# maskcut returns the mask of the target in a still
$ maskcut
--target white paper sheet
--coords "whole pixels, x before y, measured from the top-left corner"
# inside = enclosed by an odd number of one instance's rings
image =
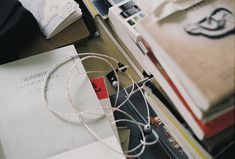
[[[68,56],[76,54],[76,50],[73,46],[69,46],[60,49],[34,56],[29,58],[6,64],[0,66],[0,85],[1,89],[0,96],[0,138],[4,153],[6,159],[25,159],[60,158],[69,158],[73,156],[72,158],[88,158],[96,156],[96,158],[125,158],[113,151],[97,141],[82,124],[76,124],[67,122],[59,118],[48,109],[43,100],[41,91],[42,85],[42,80],[45,76],[45,72],[50,68],[58,61]],[[48,99],[51,105],[58,111],[66,113],[72,113],[76,112],[68,101],[65,94],[66,70],[74,63],[73,61],[65,64],[53,74],[49,83]],[[83,75],[78,78],[71,86],[70,92],[73,100],[78,106],[78,111],[87,110],[94,107],[101,107],[98,99],[87,76]],[[119,151],[121,151],[120,145],[107,119],[102,117],[101,119],[88,123],[89,127],[96,132],[100,138]],[[75,71],[84,72],[84,67],[80,64]]]

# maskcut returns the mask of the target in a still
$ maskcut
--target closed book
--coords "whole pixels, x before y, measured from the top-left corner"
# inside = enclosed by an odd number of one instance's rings
[[[176,13],[160,21],[156,21],[152,16],[146,16],[137,27],[140,33],[150,46],[153,51],[154,55],[158,60],[169,76],[192,110],[199,119],[205,121],[211,120],[222,114],[225,114],[233,109],[234,99],[234,59],[235,53],[234,42],[235,38],[234,33],[234,0],[206,0],[198,5]]]

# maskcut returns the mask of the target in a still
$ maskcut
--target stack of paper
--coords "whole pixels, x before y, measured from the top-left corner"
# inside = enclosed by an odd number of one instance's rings
[[[24,7],[32,13],[36,20],[37,20],[42,32],[45,36],[48,39],[52,37],[74,22],[80,18],[82,14],[78,4],[73,0],[33,0],[35,1],[27,0],[20,0],[20,1]]]

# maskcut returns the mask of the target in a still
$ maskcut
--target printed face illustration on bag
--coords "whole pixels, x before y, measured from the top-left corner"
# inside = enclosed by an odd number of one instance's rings
[[[234,15],[228,9],[222,8],[217,8],[207,17],[204,18],[198,22],[192,24],[188,24],[184,26],[184,30],[188,33],[192,35],[200,35],[205,36],[211,38],[220,38],[232,33],[235,33],[235,24]]]

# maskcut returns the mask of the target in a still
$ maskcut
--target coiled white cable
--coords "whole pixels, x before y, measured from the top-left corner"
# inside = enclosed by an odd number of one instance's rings
[[[116,150],[107,144],[103,142],[101,138],[87,125],[87,122],[96,120],[99,118],[105,117],[105,113],[104,113],[103,109],[111,110],[111,114],[115,111],[121,112],[127,116],[131,120],[125,119],[120,119],[113,122],[114,125],[118,122],[129,122],[133,124],[136,124],[141,133],[142,138],[139,145],[128,151],[124,152],[126,157],[132,158],[139,157],[144,151],[146,145],[152,145],[158,141],[158,135],[153,130],[153,133],[156,139],[152,142],[146,142],[146,138],[141,127],[147,126],[145,124],[138,122],[127,113],[120,109],[129,99],[134,93],[134,85],[135,83],[130,75],[126,74],[132,83],[132,88],[130,92],[122,103],[117,106],[116,107],[119,94],[119,80],[117,72],[113,65],[106,59],[108,59],[118,64],[118,61],[112,57],[106,55],[94,53],[83,53],[68,57],[56,63],[48,72],[44,80],[42,89],[43,99],[45,101],[46,105],[52,113],[53,113],[57,116],[69,122],[78,123],[82,124],[96,139],[108,147],[115,152],[123,155],[123,153]],[[78,111],[70,96],[69,89],[71,82],[83,74],[96,73],[104,73],[108,71],[97,71],[77,72],[80,73],[71,78],[72,70],[80,63],[85,60],[90,58],[97,59],[106,62],[112,69],[114,73],[117,78],[117,93],[115,103],[116,108],[106,107],[95,107],[85,111],[79,112]],[[56,110],[53,107],[49,102],[46,94],[47,88],[47,84],[49,80],[52,73],[61,66],[67,62],[74,59],[79,58],[77,57],[84,56],[79,61],[74,63],[70,69],[67,75],[66,86],[66,94],[68,98],[70,103],[76,111],[76,113],[63,113]],[[149,110],[146,98],[144,98],[145,101],[148,114],[148,124],[150,124]],[[139,149],[142,148],[139,152],[133,155],[129,155],[129,154]],[[144,95],[140,87],[137,85],[138,89],[144,97]]]

